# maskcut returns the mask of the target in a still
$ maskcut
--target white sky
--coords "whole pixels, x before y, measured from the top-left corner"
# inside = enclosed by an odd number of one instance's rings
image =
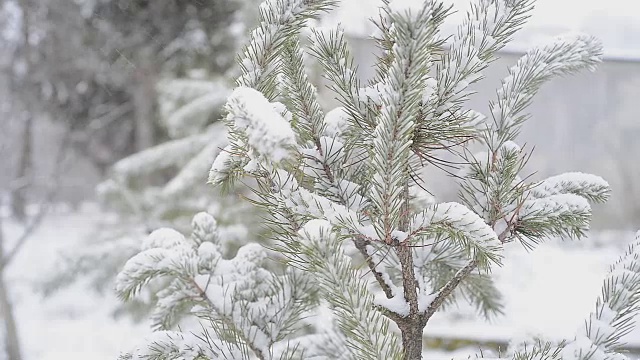
[[[605,21],[610,17],[615,16],[615,17],[631,15],[635,15],[636,21],[640,21],[640,5],[637,0],[537,0],[533,16],[530,22],[549,25],[563,25],[577,30],[590,16],[594,15],[600,17]]]
[[[534,13],[529,23],[539,25],[563,26],[578,30],[585,21],[593,15],[600,17],[605,21],[610,17],[621,17],[630,16],[640,23],[640,1],[636,0],[536,0]],[[451,3],[455,4],[457,9],[463,10],[467,8],[467,4],[471,2],[470,0],[442,0],[446,3]]]
[[[539,32],[541,28],[551,28],[551,31],[574,30],[587,32],[602,39],[605,46],[605,52],[630,51],[640,53],[640,0],[537,0],[532,16],[524,31],[535,34]],[[342,0],[342,9],[338,16],[345,27],[363,34],[370,34],[371,30],[367,21],[360,21],[356,19],[365,19],[375,15],[380,0]],[[463,15],[471,0],[442,0],[446,3],[453,3],[459,12],[455,15]],[[422,0],[414,0],[418,3]]]

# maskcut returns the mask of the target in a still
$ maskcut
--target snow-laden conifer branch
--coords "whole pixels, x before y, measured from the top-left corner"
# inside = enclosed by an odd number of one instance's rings
[[[298,39],[294,37],[289,40],[286,45],[282,56],[284,81],[285,96],[290,106],[302,145],[311,140],[318,150],[321,146],[319,136],[322,134],[324,126],[324,113],[318,102],[316,89],[310,82],[306,73],[303,61],[304,55],[299,43]]]
[[[515,226],[514,231],[525,246],[529,242],[537,243],[541,241],[545,238],[554,237],[566,237],[575,239],[583,237],[589,228],[589,222],[591,215],[591,207],[587,199],[577,195],[571,194],[558,194],[543,198],[532,199],[528,199],[524,201],[518,211],[517,225]]]
[[[114,268],[122,266],[127,259],[135,254],[137,249],[132,245],[135,233],[140,232],[141,239],[150,231],[156,228],[166,226],[188,227],[189,218],[210,200],[202,195],[208,192],[205,174],[221,148],[227,144],[223,122],[217,121],[223,101],[231,91],[224,80],[208,79],[164,79],[157,85],[160,125],[164,126],[172,139],[122,159],[111,168],[110,178],[99,185],[98,191],[102,204],[121,213],[118,221],[130,228],[122,227],[116,231],[109,225],[109,231],[100,231],[100,240],[92,239],[93,244],[75,256],[71,266],[67,263],[50,282],[59,284],[67,282],[76,274],[86,274],[95,278],[99,288],[108,282],[115,274]],[[108,265],[103,267],[76,271],[102,257],[106,257]],[[106,246],[122,246],[122,251],[108,251]],[[103,224],[112,222],[111,218],[102,219]],[[219,198],[223,202],[229,198]]]
[[[259,156],[269,163],[276,164],[290,157],[296,146],[295,135],[288,120],[283,115],[286,110],[277,103],[271,103],[259,92],[253,89],[245,87],[238,87],[230,96],[226,106],[228,113],[227,117],[233,125],[236,132],[242,132],[245,136],[247,141],[249,157],[254,161],[248,165],[247,171],[257,170],[255,162]]]
[[[461,270],[468,264],[468,253],[453,243],[444,241],[440,236],[435,238],[423,239],[415,245],[414,259],[418,276],[427,279],[432,289],[441,289]],[[502,301],[502,296],[496,287],[490,274],[474,272],[460,282],[453,296],[447,298],[443,305],[443,309],[448,304],[455,303],[460,300],[469,302],[475,305],[479,314],[488,319],[502,313],[503,308]]]
[[[423,89],[427,80],[432,61],[429,45],[447,13],[442,4],[436,1],[426,1],[420,10],[388,9],[393,23],[392,35],[396,41],[393,50],[393,60],[390,66],[389,72],[382,85],[381,98],[382,107],[377,118],[377,124],[373,136],[373,154],[371,162],[373,177],[370,200],[379,218],[374,224],[380,236],[388,242],[392,231],[406,225],[400,223],[402,208],[408,200],[405,187],[409,179],[409,163],[413,133],[416,125],[415,118],[418,113]]]
[[[352,359],[402,359],[402,352],[398,346],[395,336],[389,331],[388,319],[384,318],[373,306],[373,296],[369,293],[366,281],[351,267],[350,262],[332,229],[332,225],[324,220],[313,220],[304,225],[300,232],[300,238],[310,257],[298,265],[318,275],[321,289],[325,293],[325,297],[334,308],[340,329],[344,333]]]
[[[532,5],[532,0],[507,1],[503,0],[481,0],[473,3],[464,20],[452,38],[450,46],[445,46],[445,50],[436,64],[435,78],[427,84],[423,97],[421,110],[417,120],[418,125],[414,137],[413,149],[424,156],[435,148],[447,148],[447,144],[459,144],[475,136],[475,132],[484,128],[481,123],[482,118],[475,111],[463,110],[463,104],[472,93],[467,87],[483,78],[482,73],[495,58],[495,53],[505,46],[529,16]]]
[[[292,175],[283,170],[277,170],[272,176],[271,180],[272,188],[272,196],[276,202],[274,205],[288,210],[300,217],[314,218],[326,220],[333,225],[347,229],[355,229],[360,222],[358,213],[341,204],[332,201],[300,186]]]
[[[435,108],[435,119],[456,113],[471,93],[467,88],[482,78],[481,72],[493,61],[495,53],[506,45],[510,40],[512,36],[523,24],[527,19],[532,8],[532,0],[480,0],[471,4],[471,9],[467,12],[465,20],[458,28],[452,39],[449,49],[442,55],[442,59],[436,64],[436,73],[437,85],[435,91],[431,93],[432,97],[425,97],[425,105]]]
[[[622,338],[634,328],[634,319],[640,309],[640,231],[635,241],[618,261],[610,267],[610,271],[604,281],[601,295],[596,302],[595,309],[578,332],[576,338],[564,347],[562,353],[562,359],[569,360],[621,359],[626,358],[617,352],[623,344]]]
[[[609,184],[602,178],[595,175],[575,172],[573,173],[566,173],[559,175],[550,177],[544,180],[531,189],[531,196],[537,198],[541,198],[559,194],[574,194],[583,197],[588,200],[593,202],[600,203],[607,201],[611,190]]]
[[[206,178],[202,176],[207,173],[216,157],[227,144],[227,140],[225,132],[222,128],[222,124],[218,123],[211,126],[211,137],[207,145],[203,147],[197,155],[193,156],[175,176],[162,188],[161,195],[165,201],[170,201],[184,195],[187,192],[192,190],[193,184],[201,183]]]
[[[259,26],[251,32],[249,44],[243,49],[239,62],[243,74],[236,80],[237,86],[255,89],[269,101],[273,101],[278,93],[277,78],[280,71],[280,57],[286,45],[287,41],[297,35],[304,26],[307,20],[317,17],[320,12],[327,11],[335,6],[336,1],[332,0],[266,0],[260,6]],[[225,184],[228,188],[243,172],[248,164],[250,168],[255,165],[246,158],[247,133],[237,130],[232,118],[228,117],[229,129],[228,135],[230,144],[225,150],[225,158],[215,162],[209,177],[209,182],[216,184]]]
[[[129,178],[150,172],[150,170],[163,169],[180,164],[185,163],[202,149],[211,139],[211,135],[206,133],[195,136],[172,140],[152,148],[140,152],[119,161],[113,167],[113,171],[117,177],[124,178]]]
[[[520,177],[520,173],[524,167],[527,159],[518,145],[510,141],[502,145],[502,147],[494,152],[481,152],[468,157],[469,164],[463,170],[462,175],[464,179],[461,185],[461,197],[464,203],[483,217],[488,224],[494,226],[499,222],[508,220],[512,214],[508,212],[513,207],[517,208],[528,186]]]
[[[517,348],[510,350],[508,356],[503,356],[499,359],[528,360],[546,359],[553,360],[623,360],[629,357],[619,352],[624,344],[623,337],[629,334],[635,325],[634,318],[640,310],[640,231],[636,236],[635,242],[627,250],[611,267],[603,283],[601,294],[596,301],[594,310],[579,328],[575,337],[571,340],[554,343],[537,339],[532,343],[517,344]]]
[[[444,203],[431,206],[413,218],[408,230],[412,236],[422,236],[434,238],[441,238],[443,242],[451,242],[466,252],[469,258],[477,259],[478,264],[482,269],[487,270],[491,263],[500,264],[502,256],[502,246],[495,232],[483,219],[463,205],[456,203]]]
[[[304,148],[299,150],[303,156],[303,172],[314,180],[314,189],[318,194],[327,198],[330,200],[356,211],[360,210],[366,206],[366,200],[363,195],[364,191],[358,180],[364,172],[364,166],[353,165],[346,172],[343,165],[353,160],[353,156],[349,156],[348,151],[340,140],[326,136],[321,136],[319,140],[320,147]],[[350,178],[355,181],[345,179]]]
[[[259,359],[278,358],[272,347],[280,341],[295,342],[290,336],[299,330],[302,317],[309,311],[314,293],[307,275],[291,268],[279,276],[264,267],[266,252],[259,244],[249,244],[240,248],[235,258],[228,260],[222,258],[219,247],[215,220],[206,214],[199,214],[194,218],[192,238],[188,239],[176,231],[168,229],[157,230],[145,240],[142,252],[129,260],[123,270],[118,276],[116,288],[121,297],[132,297],[148,282],[162,279],[169,280],[168,285],[157,293],[158,300],[152,318],[155,327],[164,330],[172,328],[178,319],[190,313],[208,321],[218,336],[214,338],[205,332],[198,338],[216,342],[216,349],[250,349]],[[186,347],[177,342],[169,347],[164,346],[157,348],[172,353],[196,347]],[[214,353],[207,352],[205,359],[220,358],[211,347],[203,346]],[[286,346],[278,346],[280,350],[290,355],[295,352]],[[228,344],[230,334],[240,343]],[[149,343],[151,353],[158,340]],[[248,358],[233,356],[227,358]],[[186,345],[199,344],[197,341]],[[231,351],[231,356],[238,351]]]
[[[377,47],[383,52],[379,55],[377,55],[376,68],[376,77],[373,84],[382,82],[388,72],[390,66],[393,59],[392,49],[394,42],[391,32],[391,20],[388,11],[388,6],[389,0],[382,0],[383,5],[379,10],[378,17],[371,20],[378,30],[371,37],[376,41]]]
[[[242,360],[242,353],[236,349],[229,351],[211,351],[214,349],[213,342],[199,336],[192,334],[174,331],[157,331],[148,337],[130,353],[121,355],[119,360],[135,360],[139,359],[158,360],[185,359],[183,360],[198,360],[217,359],[238,360]]]
[[[359,193],[360,185],[342,178],[344,174],[342,168],[345,163],[349,161],[340,135],[345,129],[345,124],[339,124],[345,120],[339,119],[346,116],[341,108],[335,109],[324,115],[316,98],[317,94],[315,88],[308,80],[302,60],[303,54],[297,39],[290,39],[283,56],[286,96],[292,107],[298,134],[302,141],[300,151],[303,156],[304,172],[315,180],[315,187],[323,195],[342,204],[355,209],[361,208],[364,199]]]
[[[227,112],[227,122],[230,129],[230,143],[215,160],[210,170],[209,177],[209,182],[216,184],[224,183],[235,175],[247,173],[256,173],[265,167],[268,169],[278,165],[282,161],[290,159],[296,152],[296,138],[290,122],[291,115],[281,103],[271,103],[259,92],[251,88],[238,87],[230,96],[226,106]]]
[[[488,142],[493,149],[499,147],[505,142],[514,139],[519,130],[519,126],[528,116],[522,112],[530,105],[533,98],[544,82],[555,76],[574,73],[582,69],[593,70],[601,60],[602,52],[602,45],[596,38],[583,34],[569,34],[555,38],[549,45],[537,47],[527,52],[514,66],[509,69],[509,75],[504,79],[501,87],[498,91],[498,98],[496,102],[491,102],[490,107],[493,123],[497,130],[494,134],[497,138],[489,134]]]
[[[589,207],[576,198],[562,197],[537,201],[526,198],[527,190],[533,186],[523,182],[518,174],[526,164],[527,157],[522,155],[522,150],[514,141],[523,122],[527,117],[523,112],[544,82],[554,76],[575,72],[581,69],[592,69],[600,60],[602,49],[600,43],[590,36],[580,35],[559,37],[548,45],[535,48],[522,57],[515,66],[511,68],[498,93],[498,101],[490,103],[493,121],[483,132],[483,137],[489,151],[473,157],[470,161],[472,172],[463,185],[463,192],[466,203],[476,210],[481,210],[486,221],[493,226],[499,226],[501,231],[507,228],[509,238],[524,229],[525,239],[532,235],[531,230],[544,220],[535,214],[546,214],[549,221],[546,228],[535,234],[539,238],[545,234],[581,236],[586,228],[590,212]],[[532,221],[530,227],[522,221],[520,211],[525,208]],[[559,200],[575,200],[564,204]],[[546,210],[540,212],[540,206]]]
[[[576,238],[582,237],[588,229],[588,224],[591,214],[591,208],[589,202],[603,202],[608,199],[610,192],[609,184],[602,178],[591,174],[575,173],[567,173],[550,177],[537,184],[532,184],[526,198],[521,204],[517,218],[518,224],[513,228],[514,232],[525,246],[532,247],[531,243],[537,243],[545,238],[553,236]]]
[[[199,79],[168,79],[159,81],[156,87],[158,94],[159,119],[161,124],[165,127],[171,138],[178,138],[197,134],[211,122],[213,116],[219,112],[220,106],[224,104],[231,90],[228,84],[221,80]]]
[[[502,354],[499,358],[491,357],[493,356],[476,355],[474,359],[497,360],[503,360],[507,359],[514,360],[562,360],[562,347],[565,343],[558,344],[554,342],[536,338],[530,341],[511,345],[506,354]],[[455,360],[464,360],[460,357],[456,357]],[[515,345],[515,348],[510,348],[514,345]],[[464,358],[468,360],[470,357]]]
[[[375,127],[375,121],[372,117],[367,100],[362,98],[360,86],[354,62],[345,39],[343,30],[338,28],[329,30],[319,29],[312,29],[312,35],[309,39],[311,43],[309,50],[310,54],[318,60],[324,71],[322,76],[329,81],[329,89],[333,91],[348,115],[350,131],[365,136]]]
[[[217,114],[220,107],[225,101],[229,95],[230,91],[229,87],[220,82],[200,81],[195,80],[187,81],[172,80],[165,83],[159,91],[169,92],[168,87],[175,86],[183,89],[188,93],[191,86],[196,87],[196,90],[190,90],[197,93],[183,105],[174,110],[166,105],[161,117],[162,121],[172,137],[191,135],[203,128],[210,122],[213,114]],[[207,92],[198,94],[198,90]],[[159,103],[162,104],[162,96]]]
[[[549,341],[545,341],[541,339],[536,339],[532,344],[521,344],[517,350],[516,348],[511,359],[516,360],[561,360],[562,358],[561,348],[564,344],[562,343],[559,345]]]
[[[274,100],[275,96],[278,58],[287,41],[292,35],[297,34],[305,24],[307,20],[318,16],[320,12],[327,11],[335,6],[336,0],[267,0],[260,5],[259,26],[251,32],[249,44],[243,49],[240,63],[243,74],[237,79],[237,85],[256,89],[264,94],[270,100]]]
[[[182,235],[171,229],[159,229],[152,233],[143,245],[143,251],[129,260],[117,278],[116,283],[116,292],[124,299],[128,299],[136,295],[142,287],[154,278],[163,277],[186,277],[195,276],[197,271],[198,257],[196,252]]]
[[[502,243],[518,238],[536,241],[551,235],[581,236],[587,229],[590,212],[588,201],[604,201],[609,188],[599,177],[564,175],[533,184],[520,176],[528,155],[514,142],[532,97],[546,79],[596,64],[600,45],[583,36],[530,51],[511,69],[490,109],[493,124],[480,114],[461,110],[470,93],[468,89],[528,16],[530,0],[478,0],[453,39],[450,53],[433,58],[443,41],[437,31],[448,11],[438,0],[427,0],[418,8],[413,0],[383,1],[379,45],[386,51],[380,59],[377,80],[361,89],[342,31],[313,31],[310,53],[319,60],[342,106],[325,114],[305,73],[298,34],[304,20],[334,4],[328,0],[270,0],[261,5],[261,23],[241,57],[243,73],[227,105],[230,144],[217,156],[210,171],[211,182],[219,184],[240,175],[250,175],[248,184],[255,193],[248,201],[267,211],[273,254],[286,261],[273,272],[264,265],[265,250],[258,246],[243,246],[234,259],[224,259],[216,248],[215,222],[204,222],[193,231],[192,239],[164,240],[146,250],[126,268],[120,285],[124,293],[134,294],[147,281],[163,276],[170,279],[161,295],[156,317],[166,319],[162,327],[172,326],[183,308],[198,304],[192,313],[209,321],[221,346],[235,347],[244,357],[279,358],[421,359],[423,329],[433,314],[457,295],[468,296],[485,312],[499,311],[499,302],[488,276],[491,264],[500,263]],[[462,200],[467,206],[455,203],[440,204],[415,194],[419,173],[434,150],[461,146],[468,164],[463,171]],[[338,326],[317,326],[299,337],[304,316],[321,315],[327,302]],[[486,152],[473,156],[466,145],[472,127],[480,132]],[[541,345],[515,358],[548,358],[552,349]],[[164,247],[180,248],[178,266],[168,267]],[[402,350],[388,326],[391,319],[401,331]],[[316,281],[320,289],[308,298],[310,278]],[[284,104],[272,102],[282,88]]]

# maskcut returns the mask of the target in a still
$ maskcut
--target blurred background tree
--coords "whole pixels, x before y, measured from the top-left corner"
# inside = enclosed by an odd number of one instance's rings
[[[247,14],[240,11],[250,0],[5,0],[0,5],[0,84],[0,111],[7,120],[0,122],[2,161],[0,168],[0,203],[8,196],[11,212],[30,232],[34,222],[29,219],[28,205],[53,203],[55,195],[64,192],[59,198],[83,200],[90,197],[96,183],[108,177],[112,165],[121,159],[168,141],[185,137],[206,129],[207,139],[200,139],[196,146],[221,135],[208,126],[219,118],[218,111],[211,112],[189,131],[177,132],[163,121],[173,110],[165,108],[171,99],[159,106],[160,88],[173,93],[180,106],[192,100],[189,85],[202,84],[209,94],[213,92],[224,98],[228,86],[223,82],[233,64],[237,46],[242,41]],[[148,172],[138,171],[128,178],[126,186],[139,189],[167,182],[180,172],[180,164],[173,163]],[[20,358],[16,325],[7,323],[6,347],[12,352],[12,360]],[[5,258],[1,258],[2,313],[11,313],[10,290],[2,276]],[[158,219],[168,213],[154,208],[137,215]],[[114,215],[120,222],[130,214],[112,203],[104,203],[121,215]],[[74,165],[62,171],[61,161],[53,161],[51,154],[62,153],[58,157]],[[133,235],[126,223],[118,229]],[[41,220],[41,210],[31,218]],[[193,80],[179,84],[180,77]],[[159,224],[156,220],[141,224]],[[62,175],[63,181],[53,179]],[[186,90],[187,96],[179,97]]]
[[[111,165],[123,157],[166,140],[166,132],[157,122],[156,85],[161,78],[185,76],[190,69],[198,68],[209,74],[224,74],[233,63],[236,46],[244,30],[239,11],[243,4],[242,0],[180,0],[158,1],[130,0],[37,0],[9,0],[2,3],[5,22],[2,67],[8,85],[5,100],[11,107],[9,111],[22,141],[15,146],[24,148],[12,162],[12,169],[18,184],[12,192],[14,213],[20,218],[24,212],[25,196],[32,181],[31,166],[34,118],[42,118],[64,124],[71,147],[96,169],[101,178]]]
[[[93,288],[99,291],[111,291],[113,278],[127,259],[139,250],[140,242],[150,231],[168,225],[187,230],[195,213],[205,210],[218,215],[223,238],[229,252],[233,252],[242,242],[251,228],[248,204],[239,200],[237,194],[217,195],[206,183],[206,175],[215,157],[226,144],[225,130],[220,120],[222,107],[231,88],[235,50],[244,37],[244,24],[252,19],[255,10],[249,7],[251,0],[215,1],[160,1],[90,1],[74,5],[84,19],[81,23],[90,29],[84,38],[90,45],[77,44],[79,51],[87,51],[77,66],[85,71],[85,76],[75,78],[61,71],[59,75],[60,90],[74,92],[73,96],[61,103],[56,95],[61,92],[57,87],[47,99],[59,112],[76,114],[68,123],[76,149],[92,156],[92,161],[100,171],[99,202],[106,213],[93,235],[79,248],[65,254],[54,276],[46,281],[45,292],[50,293],[80,278],[88,280]],[[127,305],[134,314],[144,314],[147,307],[144,301]],[[68,53],[60,52],[65,59],[56,63],[74,61]],[[97,108],[104,109],[92,116]],[[55,7],[63,13],[63,7]]]

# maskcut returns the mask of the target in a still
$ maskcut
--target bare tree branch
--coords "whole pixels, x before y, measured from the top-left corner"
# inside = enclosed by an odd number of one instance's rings
[[[60,189],[60,178],[63,171],[63,163],[69,150],[71,131],[67,129],[57,153],[54,165],[54,171],[52,175],[51,184],[48,188],[47,192],[39,204],[37,213],[32,218],[27,225],[11,250],[7,251],[0,261],[0,273],[9,265],[44,219],[53,201],[57,195]]]

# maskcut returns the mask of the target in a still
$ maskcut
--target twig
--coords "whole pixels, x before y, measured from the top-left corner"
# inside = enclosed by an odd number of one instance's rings
[[[391,287],[384,278],[382,273],[376,269],[379,264],[374,262],[372,256],[368,255],[366,248],[368,244],[366,240],[365,240],[360,237],[356,237],[353,241],[356,247],[361,253],[364,256],[371,273],[372,273],[380,286],[384,292],[386,297],[389,299],[393,297],[393,293]]]
[[[429,305],[424,315],[424,321],[427,322],[435,313],[448,297],[466,277],[470,275],[473,270],[478,266],[478,259],[473,259],[464,267],[457,272],[452,279],[449,280],[440,290],[433,301]],[[506,238],[510,233],[516,222],[510,222],[506,229],[498,235],[498,240],[504,243]]]
[[[454,277],[447,282],[441,289],[438,293],[434,300],[430,303],[424,315],[424,320],[425,322],[429,320],[431,316],[433,316],[438,309],[455,289],[460,283],[463,280],[477,267],[478,263],[476,259],[474,259],[456,273]]]

